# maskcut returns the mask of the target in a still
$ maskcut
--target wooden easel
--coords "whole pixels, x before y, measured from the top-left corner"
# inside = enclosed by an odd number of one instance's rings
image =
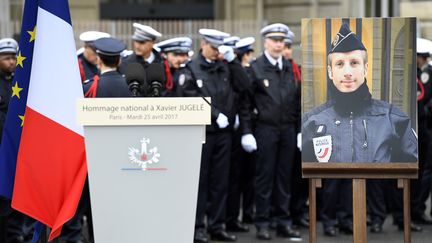
[[[416,179],[418,171],[418,163],[344,163],[334,162],[330,163],[302,162],[302,168],[303,178],[309,178],[309,216],[310,220],[309,233],[309,243],[317,243],[316,229],[317,231],[316,216],[316,188],[322,187],[321,179],[352,179],[353,183],[353,243],[363,243],[367,242],[366,207],[366,179],[398,179],[398,188],[403,188],[404,226],[404,243],[411,243],[410,212],[410,179]]]

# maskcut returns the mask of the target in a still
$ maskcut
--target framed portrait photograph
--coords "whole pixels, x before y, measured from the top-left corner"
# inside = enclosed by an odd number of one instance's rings
[[[302,52],[302,90],[301,94],[302,114],[302,162],[339,162],[346,163],[355,162],[376,163],[399,162],[418,162],[416,51],[416,18],[338,18],[336,19],[303,19],[301,24],[302,34],[301,38]]]

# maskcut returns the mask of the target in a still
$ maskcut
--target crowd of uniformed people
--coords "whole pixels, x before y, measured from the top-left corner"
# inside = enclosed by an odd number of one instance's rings
[[[163,40],[161,33],[149,26],[134,23],[133,45],[132,50],[126,50],[126,44],[106,33],[94,31],[83,32],[79,39],[85,44],[77,53],[84,94],[86,98],[101,97],[161,96],[178,97],[211,97],[211,124],[206,127],[206,143],[203,144],[194,236],[194,242],[225,241],[237,241],[236,232],[249,232],[252,226],[256,227],[256,237],[260,240],[270,240],[274,238],[301,238],[298,228],[309,226],[307,201],[308,197],[307,181],[301,178],[300,105],[301,68],[292,57],[292,46],[295,35],[286,24],[276,23],[261,28],[264,47],[263,53],[255,53],[253,47],[255,40],[252,36],[242,38],[214,29],[200,29],[201,41],[199,50],[192,50],[192,40],[186,36]],[[421,224],[432,224],[426,209],[425,203],[430,194],[432,164],[428,154],[429,129],[432,125],[431,106],[430,102],[432,66],[427,62],[432,49],[419,43],[417,53],[418,83],[420,168],[419,180],[413,183],[412,204],[412,231],[422,231]],[[0,40],[0,133],[3,126],[11,93],[18,45],[14,39],[6,38]],[[370,232],[381,233],[383,221],[389,213],[394,213],[394,223],[402,230],[403,225],[401,201],[392,200],[394,194],[387,194],[379,182],[367,188],[371,196],[384,199],[378,203],[368,203],[368,211],[371,216]],[[31,238],[33,221],[10,207],[10,201],[1,199],[0,242],[28,242]],[[92,242],[91,207],[87,181],[75,216],[63,228],[61,239],[69,243],[83,242],[83,218],[87,221],[89,235]],[[340,232],[353,234],[352,215],[350,211],[342,220],[330,223],[334,227],[323,229],[326,236],[337,236]],[[335,212],[347,212],[339,209],[351,208],[351,187],[337,189],[323,188],[328,192],[341,194],[346,200],[332,206]],[[318,211],[326,198],[318,198]],[[329,224],[326,217],[321,217],[324,226]],[[148,80],[154,81],[160,85],[148,84]],[[152,88],[161,90],[156,93]]]

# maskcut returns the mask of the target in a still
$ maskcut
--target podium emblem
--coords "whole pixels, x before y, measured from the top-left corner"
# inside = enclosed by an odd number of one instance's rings
[[[165,170],[165,168],[148,168],[148,165],[155,164],[159,163],[160,154],[157,147],[153,147],[149,148],[150,141],[151,140],[147,138],[143,138],[140,142],[141,142],[141,149],[138,149],[134,147],[129,147],[129,151],[128,153],[130,162],[135,165],[139,166],[142,170]]]

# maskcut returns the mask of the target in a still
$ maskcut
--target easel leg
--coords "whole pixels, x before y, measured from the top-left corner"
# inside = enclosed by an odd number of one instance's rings
[[[411,243],[411,226],[410,228],[411,221],[410,200],[410,180],[408,179],[398,179],[398,186],[399,188],[403,188],[403,198],[404,218],[404,243]]]
[[[309,179],[309,224],[310,222],[309,229],[309,242],[312,243],[316,243],[317,241],[317,235],[316,237],[317,229],[317,224],[316,215],[317,211],[316,204],[316,188],[320,188],[321,186],[321,179]]]
[[[353,179],[353,220],[354,228],[353,237],[354,243],[363,243],[367,242],[366,223],[366,179]]]

